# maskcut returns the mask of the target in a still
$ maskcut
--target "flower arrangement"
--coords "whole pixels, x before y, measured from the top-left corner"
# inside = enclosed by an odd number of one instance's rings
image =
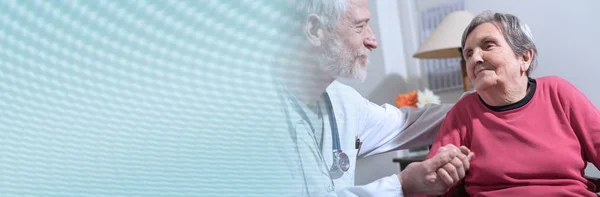
[[[422,90],[424,91],[417,91],[415,90],[408,93],[403,94],[399,94],[396,98],[396,106],[399,107],[407,107],[420,108],[427,104],[431,103],[434,104],[440,104],[441,102],[439,96],[435,95],[432,90],[427,89]]]

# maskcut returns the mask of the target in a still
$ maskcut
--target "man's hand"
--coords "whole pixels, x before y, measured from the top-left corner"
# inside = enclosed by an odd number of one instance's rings
[[[422,162],[415,162],[408,165],[398,176],[402,185],[404,195],[417,194],[424,194],[441,195],[448,191],[448,189],[460,181],[465,175],[470,166],[469,160],[470,161],[474,154],[467,148],[463,146],[459,148],[450,144],[443,147],[439,148],[435,156]]]

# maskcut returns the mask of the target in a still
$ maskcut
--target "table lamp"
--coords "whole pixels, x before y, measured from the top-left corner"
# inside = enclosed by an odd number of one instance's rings
[[[474,15],[467,11],[457,11],[449,14],[444,19],[424,42],[420,46],[417,52],[412,56],[421,59],[453,58],[460,57],[461,59],[461,67],[464,91],[469,91],[469,81],[466,70],[466,66],[464,58],[462,58],[461,45],[462,34],[468,25],[474,17]]]

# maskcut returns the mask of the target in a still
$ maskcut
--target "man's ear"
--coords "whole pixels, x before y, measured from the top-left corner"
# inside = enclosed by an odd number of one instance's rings
[[[320,17],[315,14],[309,14],[307,18],[306,23],[304,27],[304,32],[306,37],[310,43],[316,46],[320,46],[323,39],[324,34],[323,36],[324,27]]]
[[[522,61],[521,64],[521,68],[520,68],[522,72],[526,72],[529,68],[530,67],[534,56],[534,52],[533,49],[529,49],[529,50],[524,51],[521,57]]]

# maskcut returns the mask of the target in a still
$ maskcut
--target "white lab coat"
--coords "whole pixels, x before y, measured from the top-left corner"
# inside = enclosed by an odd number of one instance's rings
[[[358,157],[363,157],[395,150],[425,146],[432,143],[437,133],[440,124],[451,105],[447,104],[439,105],[428,105],[422,109],[408,108],[399,109],[389,104],[380,106],[370,102],[352,88],[335,80],[327,89],[332,105],[339,132],[342,150],[350,157],[350,168],[343,176],[332,181],[328,172],[333,160],[331,130],[326,111],[323,118],[313,124],[316,129],[311,129],[310,125],[294,110],[291,104],[287,105],[289,117],[294,131],[290,133],[297,146],[298,160],[297,165],[291,167],[298,171],[292,173],[296,177],[304,177],[302,193],[309,196],[336,196],[340,197],[361,196],[403,196],[401,184],[395,175],[390,175],[363,186],[354,186],[357,151],[355,144],[356,135],[363,143]],[[308,113],[311,119],[319,119],[317,114]],[[288,98],[287,102],[295,102],[292,98]],[[321,126],[324,128],[321,133]]]

